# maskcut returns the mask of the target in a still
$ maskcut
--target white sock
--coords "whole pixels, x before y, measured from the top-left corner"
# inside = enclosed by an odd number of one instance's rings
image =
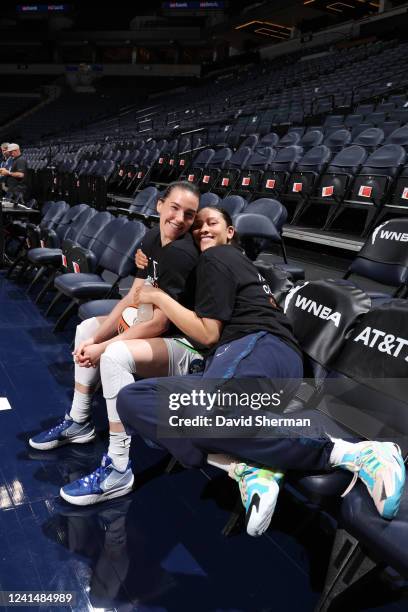
[[[229,456],[221,454],[209,454],[207,457],[207,463],[218,468],[223,470],[229,472],[230,467],[231,463],[235,463],[240,462],[235,458]]]
[[[125,431],[121,432],[110,432],[110,436],[108,452],[109,457],[110,457],[115,468],[123,473],[125,471],[129,460],[129,452],[131,437],[127,435]]]
[[[341,463],[345,454],[354,453],[358,449],[356,448],[358,443],[354,443],[348,442],[342,439],[331,438],[332,442],[334,442],[334,446],[331,453],[329,461],[332,466],[337,465]]]
[[[92,393],[83,393],[75,388],[74,395],[71,410],[69,415],[75,422],[80,423],[84,422],[90,419],[92,398]]]

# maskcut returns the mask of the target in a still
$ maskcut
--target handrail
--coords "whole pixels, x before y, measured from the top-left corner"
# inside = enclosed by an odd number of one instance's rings
[[[355,93],[357,93],[359,89],[362,89],[380,81],[385,81],[384,76],[382,76],[370,81],[368,81],[364,83],[362,83],[352,88],[351,104],[353,107],[354,103]],[[407,69],[405,68],[397,72],[391,77],[389,78],[395,80],[395,78],[402,74],[407,74]],[[395,88],[390,88],[391,90]],[[398,88],[400,87],[399,85]]]

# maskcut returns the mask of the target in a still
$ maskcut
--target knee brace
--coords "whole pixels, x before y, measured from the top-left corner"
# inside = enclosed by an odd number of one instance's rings
[[[100,325],[96,317],[87,319],[77,326],[75,340],[75,348],[77,348],[80,343],[92,336],[96,332]],[[75,381],[85,386],[93,386],[99,381],[99,367],[95,368],[89,368],[81,367],[75,363]]]
[[[102,355],[100,361],[100,367],[104,398],[108,399],[116,397],[121,389],[126,385],[134,382],[133,373],[136,373],[136,366],[132,355],[124,341],[116,341],[108,346]]]
[[[83,321],[78,325],[76,329],[75,342],[75,349],[82,342],[90,337],[95,334],[98,329],[100,325],[96,317],[92,317]]]

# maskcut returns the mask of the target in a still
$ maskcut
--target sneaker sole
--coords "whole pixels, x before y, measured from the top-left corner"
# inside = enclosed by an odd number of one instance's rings
[[[69,438],[62,440],[57,440],[41,443],[36,442],[32,439],[29,439],[29,445],[33,448],[39,450],[49,450],[63,446],[69,444],[82,444],[87,443],[93,441],[96,437],[95,429],[93,432],[73,439]]]
[[[134,480],[134,475],[132,475],[132,480],[126,486],[111,492],[105,492],[101,494],[88,495],[80,496],[72,496],[64,492],[63,488],[60,489],[60,496],[66,501],[74,505],[80,506],[84,506],[96,504],[102,502],[106,500],[112,499],[126,495],[132,491]]]
[[[259,498],[260,500],[258,511],[257,513],[254,506],[250,509],[251,511],[250,515],[246,514],[246,529],[249,536],[256,537],[261,536],[269,527],[276,505],[279,493],[279,487],[277,483],[275,483],[276,486],[270,492],[262,494]]]

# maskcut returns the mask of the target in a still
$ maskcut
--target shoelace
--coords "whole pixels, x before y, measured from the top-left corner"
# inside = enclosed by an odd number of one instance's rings
[[[374,448],[367,449],[370,451],[364,455],[365,448],[363,447],[353,466],[348,463],[344,461],[334,465],[334,467],[339,467],[346,466],[349,470],[354,472],[353,477],[350,483],[346,489],[342,494],[341,497],[345,497],[354,487],[358,479],[360,470],[361,470],[363,466],[370,476],[372,475],[374,476],[376,471],[381,467],[381,463],[374,468],[372,468],[369,464],[374,455]],[[400,448],[397,444],[394,444],[399,453],[401,453]],[[371,443],[367,443],[367,447],[368,445]]]
[[[101,476],[102,469],[103,469],[101,465],[100,467],[96,468],[96,470],[90,474],[86,476],[81,479],[85,486],[88,487],[93,486],[95,482],[100,480]]]
[[[242,500],[245,505],[248,497],[247,492],[246,482],[244,478],[243,478],[248,470],[247,464],[243,463],[231,463],[229,467],[228,474],[231,478],[239,483],[240,490],[241,492]]]
[[[61,428],[68,419],[64,418],[47,432],[50,434],[53,432],[56,431]]]

